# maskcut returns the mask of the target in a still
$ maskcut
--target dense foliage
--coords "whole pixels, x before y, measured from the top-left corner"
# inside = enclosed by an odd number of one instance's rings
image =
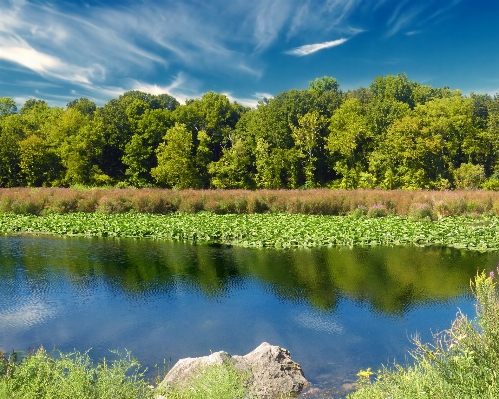
[[[411,81],[404,74],[375,78],[370,87],[343,92],[335,78],[325,77],[311,81],[308,89],[283,92],[270,99],[263,99],[254,110],[230,101],[225,95],[211,92],[181,104],[167,94],[153,95],[137,91],[129,91],[99,107],[86,98],[74,99],[65,109],[50,106],[43,100],[29,99],[18,111],[16,103],[8,97],[0,98],[0,187],[30,186],[114,186],[192,188],[265,189],[327,187],[349,189],[355,188],[416,189],[476,188],[499,189],[499,97],[473,93],[468,97],[447,88],[436,88]]]

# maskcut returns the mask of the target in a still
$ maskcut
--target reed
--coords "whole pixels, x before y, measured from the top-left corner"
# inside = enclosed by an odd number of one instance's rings
[[[331,190],[327,189],[293,190],[166,190],[150,188],[139,189],[127,188],[123,189],[111,188],[107,189],[57,188],[2,188],[0,192],[0,211],[21,214],[43,215],[53,213],[59,214],[77,212],[97,212],[109,214],[133,211],[140,213],[167,214],[172,212],[193,213],[207,211],[218,214],[286,213],[293,214],[324,215],[347,215],[359,213],[358,209],[364,209],[374,217],[388,215],[409,216],[414,219],[429,218],[433,220],[448,216],[479,215],[499,215],[499,191],[438,191],[366,190]]]

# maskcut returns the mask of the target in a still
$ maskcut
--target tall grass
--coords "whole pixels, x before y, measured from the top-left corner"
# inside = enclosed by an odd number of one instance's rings
[[[141,369],[139,364],[128,352],[124,355],[114,352],[118,357],[114,360],[105,359],[96,365],[91,361],[88,352],[82,353],[76,351],[66,354],[60,352],[53,356],[42,348],[29,352],[25,359],[20,360],[15,352],[8,356],[0,351],[0,399],[157,399],[161,398],[172,399],[237,399],[250,398],[248,384],[249,372],[237,370],[232,364],[215,365],[204,368],[196,377],[189,381],[184,389],[168,389],[161,385],[157,388],[151,385],[144,377],[145,370]]]
[[[493,272],[488,275],[480,273],[472,284],[472,289],[477,301],[477,317],[471,320],[460,312],[449,330],[436,335],[434,344],[425,344],[415,338],[415,348],[411,353],[415,363],[411,366],[404,368],[399,365],[384,368],[378,372],[375,381],[371,382],[370,369],[359,373],[361,387],[358,391],[348,396],[349,399],[400,398],[425,398],[442,399],[446,398],[467,399],[490,399],[499,397],[499,299],[497,279]]]
[[[22,360],[17,359],[15,353],[9,356],[0,352],[0,399],[150,399],[154,398],[153,391],[144,378],[144,374],[136,360],[131,357],[129,353],[123,356],[119,355],[114,361],[105,359],[95,366],[91,361],[88,353],[75,352],[67,354],[59,353],[55,357],[49,354],[42,348],[31,352]]]
[[[426,191],[336,190],[323,189],[305,190],[184,190],[178,191],[147,188],[141,189],[119,189],[17,188],[0,188],[0,212],[37,215],[50,213],[99,212],[109,214],[130,212],[165,214],[173,212],[194,213],[201,211],[209,211],[216,214],[286,213],[293,214],[327,215],[370,214],[374,216],[392,215],[409,216],[414,219],[435,219],[447,216],[476,215],[499,215],[499,192],[491,191]]]

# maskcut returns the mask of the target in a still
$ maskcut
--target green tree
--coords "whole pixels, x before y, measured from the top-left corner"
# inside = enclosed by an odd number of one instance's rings
[[[329,152],[334,163],[334,170],[343,177],[338,187],[351,189],[358,186],[361,173],[367,171],[367,159],[370,149],[371,135],[368,128],[362,105],[356,98],[351,98],[346,100],[334,114],[331,118],[329,128],[330,134],[329,134],[326,147]]]
[[[20,173],[23,179],[29,187],[51,186],[54,180],[58,177],[60,170],[59,166],[60,164],[58,157],[45,140],[35,135],[32,135],[19,142],[20,162]]]
[[[174,187],[176,189],[199,188],[200,184],[198,171],[196,170],[193,152],[194,148],[192,136],[184,124],[175,123],[175,126],[167,130],[164,142],[160,144],[156,151],[157,157],[157,166],[152,169],[151,173],[159,185]]]
[[[321,94],[327,91],[332,91],[339,92],[339,84],[336,79],[332,77],[325,76],[321,78],[317,78],[313,81],[309,81],[309,89],[314,92]]]
[[[15,102],[15,101],[8,97],[4,97],[0,98],[0,118],[6,116],[14,114],[17,112],[17,106]]]
[[[291,125],[292,132],[292,136],[295,142],[295,146],[298,150],[299,157],[303,159],[304,163],[305,185],[312,187],[316,185],[316,179],[315,174],[316,168],[317,154],[322,148],[325,128],[327,120],[324,116],[320,115],[318,111],[315,110],[307,113],[304,115],[298,118],[298,126]]]
[[[24,131],[22,121],[18,114],[11,114],[0,118],[0,187],[13,187],[21,184],[20,167],[20,151],[19,144],[24,138]]]
[[[76,99],[72,101],[67,104],[67,109],[74,109],[79,111],[82,115],[86,115],[90,117],[92,117],[97,108],[95,103],[91,101],[86,98],[79,98],[81,99]]]
[[[126,170],[127,182],[132,185],[138,187],[151,185],[155,182],[150,173],[151,169],[157,166],[157,160],[155,152],[166,132],[172,126],[171,111],[164,109],[156,109],[154,110],[146,109],[142,116],[137,120],[135,132],[130,141],[126,144],[122,162],[127,166]]]
[[[457,189],[475,189],[479,188],[485,180],[485,173],[483,165],[477,165],[470,163],[462,163],[460,167],[454,170],[454,184]]]
[[[184,124],[188,130],[192,133],[193,138],[194,154],[197,154],[195,162],[199,172],[199,176],[201,187],[206,188],[210,187],[210,181],[207,167],[209,163],[218,161],[222,156],[224,150],[230,147],[234,137],[236,125],[242,115],[249,110],[237,103],[231,103],[225,95],[212,92],[208,92],[199,99],[191,100],[186,101],[186,104],[177,108],[172,114],[172,118],[175,122]]]
[[[242,139],[237,139],[231,146],[224,149],[222,157],[216,162],[211,162],[208,166],[208,171],[211,176],[211,186],[215,188],[224,189],[251,189],[255,187],[252,170],[252,160],[250,148]]]
[[[178,106],[178,102],[172,97],[166,94],[158,95],[153,95],[139,91],[127,91],[117,99],[113,99],[102,107],[97,109],[94,118],[99,119],[99,123],[102,129],[105,144],[103,150],[101,161],[99,166],[103,173],[109,176],[116,181],[125,181],[127,165],[123,162],[123,158],[126,152],[126,145],[131,141],[134,134],[140,134],[140,121],[145,114],[147,110],[158,110],[160,109],[172,111]]]
[[[103,155],[103,149],[105,144],[102,125],[101,127],[99,120],[92,120],[91,122],[82,126],[72,134],[67,136],[60,146],[59,151],[61,162],[65,169],[65,174],[63,178],[63,185],[74,185],[99,186],[112,184],[112,178],[106,174],[100,169],[101,159]]]
[[[305,184],[305,177],[301,173],[299,152],[295,145],[292,133],[292,126],[298,126],[298,118],[313,110],[316,94],[308,90],[292,90],[288,92],[279,93],[275,98],[261,101],[256,110],[252,110],[242,118],[237,130],[239,137],[251,146],[255,159],[256,176],[255,180],[259,188],[293,188]]]
[[[390,101],[395,100],[407,104],[412,109],[415,105],[413,94],[414,83],[408,80],[406,74],[399,74],[395,76],[389,75],[385,77],[379,76],[375,78],[370,87],[371,90],[375,98],[381,101]]]
[[[399,188],[408,189],[415,189],[448,188],[445,178],[447,172],[445,162],[441,155],[445,144],[440,136],[425,128],[422,120],[416,116],[406,116],[396,121],[389,127],[385,141],[378,146],[371,154],[369,158],[369,169],[377,178],[382,188],[391,189]]]
[[[439,99],[435,99],[428,102],[415,108],[416,113],[422,121],[423,129],[433,136],[438,136],[445,144],[440,155],[444,161],[450,175],[453,169],[459,167],[461,163],[472,162],[476,160],[485,158],[490,147],[487,143],[487,136],[481,134],[474,123],[474,105],[472,99],[462,97],[459,92],[455,92],[452,96]]]

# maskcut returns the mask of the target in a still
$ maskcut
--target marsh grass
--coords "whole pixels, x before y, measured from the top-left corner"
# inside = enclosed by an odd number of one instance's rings
[[[358,391],[348,396],[349,399],[400,398],[423,398],[442,399],[446,398],[467,399],[490,399],[499,397],[499,300],[497,279],[493,272],[488,275],[480,273],[470,287],[477,301],[476,310],[476,318],[470,320],[465,314],[459,313],[449,329],[436,335],[433,344],[422,343],[418,338],[414,339],[415,348],[411,353],[414,363],[406,368],[398,365],[382,368],[377,374],[375,380],[371,381],[370,372],[362,371],[358,374],[361,387]]]
[[[99,212],[107,214],[122,213],[133,211],[142,213],[166,214],[171,212],[194,213],[205,211],[221,214],[283,213],[294,214],[321,215],[347,215],[359,213],[358,209],[370,210],[373,217],[388,215],[410,216],[418,220],[426,218],[435,219],[450,216],[457,216],[477,214],[499,215],[499,192],[489,191],[430,191],[336,190],[322,189],[300,190],[165,190],[150,188],[137,189],[99,188],[90,189],[76,188],[2,188],[0,192],[0,212],[9,212],[20,214],[42,215],[52,213],[60,214],[78,212]]]

